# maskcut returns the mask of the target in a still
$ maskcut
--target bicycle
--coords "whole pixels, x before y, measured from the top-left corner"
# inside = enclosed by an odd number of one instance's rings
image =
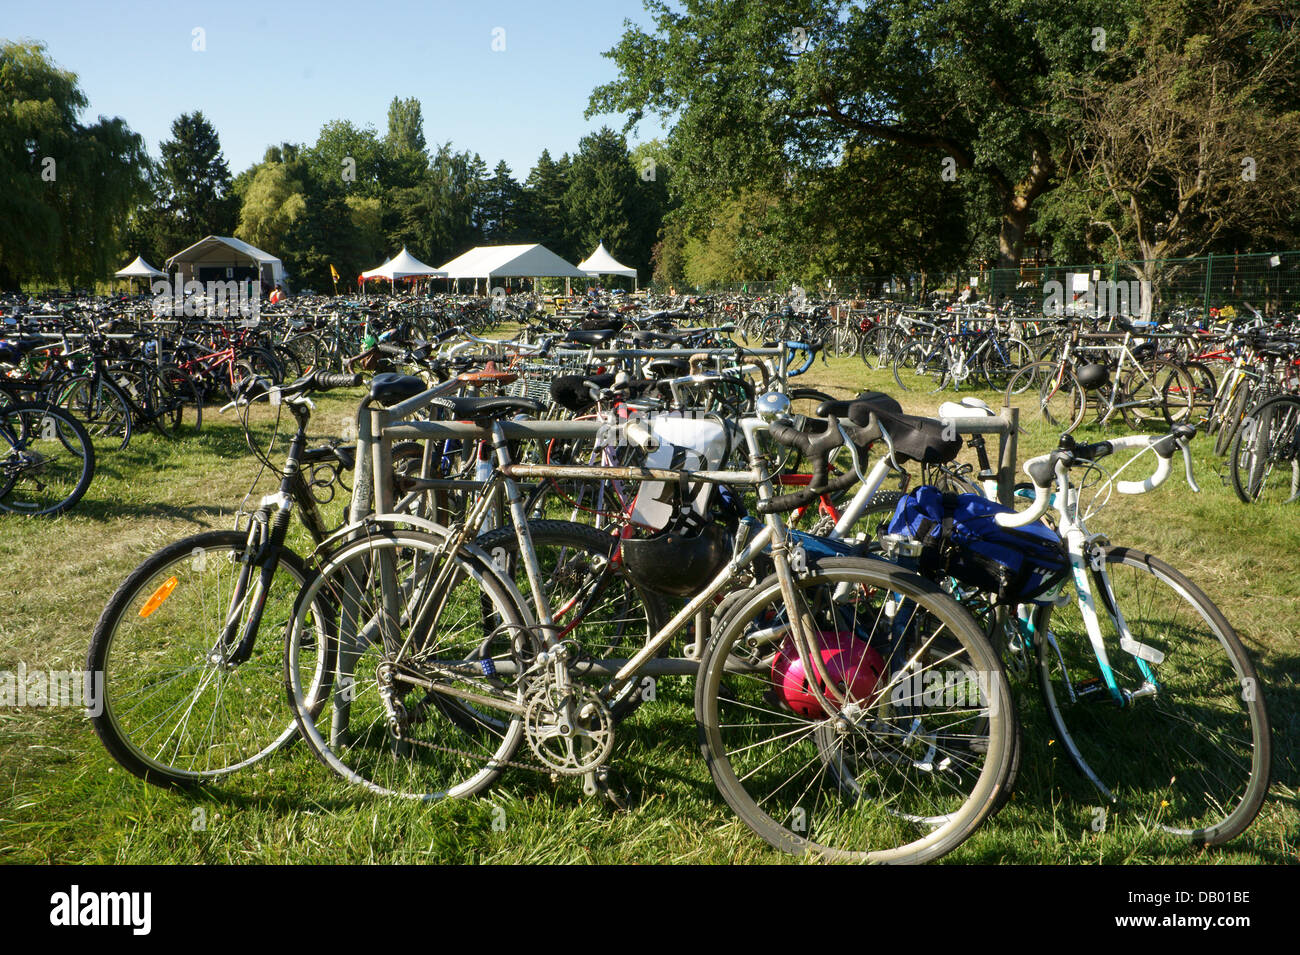
[[[1056,735],[1072,762],[1109,803],[1143,811],[1156,828],[1199,845],[1216,845],[1239,835],[1257,815],[1269,787],[1270,725],[1258,676],[1238,636],[1212,602],[1182,574],[1159,559],[1087,531],[1085,519],[1108,500],[1111,491],[1137,495],[1157,488],[1170,476],[1173,453],[1182,451],[1189,487],[1197,492],[1188,444],[1196,429],[1182,424],[1164,436],[1129,436],[1081,446],[1066,434],[1057,450],[1026,462],[1024,469],[1034,484],[1035,500],[1027,511],[997,519],[1004,527],[1024,526],[1056,507],[1058,529],[1066,543],[1076,592],[1074,599],[1021,608],[1018,621],[1006,618],[1011,654],[1035,647],[1037,681]],[[1070,479],[1071,468],[1093,469],[1102,458],[1125,449],[1153,452],[1157,460],[1155,472],[1143,481],[1119,481],[1119,474],[1142,455],[1135,455],[1099,487],[1088,510],[1081,508],[1079,488]]]
[[[310,394],[358,384],[361,376],[313,373],[272,393],[259,378],[241,384],[237,400],[245,406],[257,397],[274,394],[296,421],[277,493],[265,496],[244,530],[213,530],[166,545],[139,565],[115,591],[95,624],[87,657],[87,670],[103,674],[103,703],[91,722],[100,740],[116,761],[139,778],[164,787],[188,787],[212,781],[260,761],[290,740],[297,729],[284,708],[279,644],[256,639],[268,619],[282,626],[294,615],[298,594],[316,575],[311,563],[285,545],[294,513],[318,545],[332,534],[311,488],[332,485],[352,462],[347,449],[334,446],[307,449]],[[323,598],[305,606],[317,652],[334,652],[324,630],[330,618]],[[327,679],[331,669],[322,665],[321,679]]]
[[[696,712],[705,757],[724,799],[763,839],[784,850],[840,861],[925,861],[956,847],[993,809],[1010,770],[1015,719],[999,662],[970,616],[929,581],[878,560],[836,557],[804,564],[779,515],[791,502],[776,498],[763,462],[758,435],[771,423],[755,417],[742,422],[752,470],[725,472],[637,469],[639,479],[754,485],[766,525],[702,574],[698,592],[628,658],[587,659],[578,644],[561,638],[516,479],[565,475],[562,468],[511,463],[509,440],[595,433],[590,424],[504,422],[485,409],[475,425],[439,422],[398,423],[424,400],[416,397],[380,416],[372,429],[380,443],[416,438],[489,437],[499,465],[488,485],[505,489],[530,590],[528,601],[473,539],[473,528],[487,508],[486,493],[462,526],[448,530],[414,518],[376,520],[325,559],[319,576],[302,594],[303,607],[326,593],[338,596],[331,634],[339,649],[332,693],[319,713],[312,706],[323,658],[314,647],[309,613],[301,609],[288,630],[285,673],[303,737],[320,759],[341,776],[376,793],[435,799],[480,793],[507,767],[593,778],[613,752],[615,723],[610,704],[642,676],[681,669],[682,660],[658,657],[677,632],[739,578],[743,569],[768,549],[775,573],[737,599],[697,661]],[[961,681],[961,696],[923,709],[891,692],[901,680],[927,675]],[[779,699],[795,659],[811,675],[796,710]],[[844,669],[845,640],[864,642],[850,649],[874,667],[871,680]],[[847,423],[828,432],[837,441],[847,432],[863,449],[880,435]],[[777,441],[799,433],[773,427]],[[828,675],[833,666],[853,690]]]
[[[17,403],[0,407],[0,510],[27,516],[55,516],[65,512],[81,500],[93,479],[95,458],[93,442],[79,422],[60,408],[45,403]]]

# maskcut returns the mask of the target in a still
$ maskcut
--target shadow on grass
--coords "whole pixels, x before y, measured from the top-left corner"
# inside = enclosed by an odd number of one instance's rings
[[[206,517],[228,518],[231,513],[230,505],[200,504],[180,506],[161,503],[137,503],[109,500],[84,500],[78,504],[75,514],[99,521],[107,521],[124,517],[141,517],[184,521],[204,529],[214,527],[213,522],[202,519]],[[228,525],[229,520],[222,520],[221,527]]]

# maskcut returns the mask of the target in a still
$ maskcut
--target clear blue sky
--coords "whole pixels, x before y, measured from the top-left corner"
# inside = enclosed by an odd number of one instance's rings
[[[90,104],[84,117],[121,116],[144,137],[153,157],[179,114],[201,109],[217,129],[232,175],[261,159],[266,146],[283,142],[313,143],[325,121],[343,119],[384,132],[388,105],[395,95],[422,101],[426,138],[431,146],[450,140],[457,149],[479,152],[490,167],[503,158],[521,181],[544,147],[554,156],[575,151],[580,137],[604,124],[621,129],[621,116],[582,118],[591,90],[616,76],[612,62],[601,55],[621,38],[624,19],[649,22],[640,0],[479,0],[408,2],[252,2],[248,0],[112,3],[101,0],[0,0],[0,39],[41,40],[60,67],[75,72]],[[658,125],[648,120],[631,139],[639,142],[662,134]],[[194,51],[194,28],[205,30],[206,50]],[[504,51],[492,50],[495,28],[503,29]]]

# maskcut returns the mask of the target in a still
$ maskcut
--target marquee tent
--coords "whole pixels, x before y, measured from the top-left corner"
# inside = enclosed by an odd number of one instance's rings
[[[431,267],[414,258],[404,246],[397,255],[373,269],[361,273],[362,282],[378,278],[393,281],[408,278],[424,278],[447,277],[445,272]]]
[[[210,235],[166,260],[167,268],[176,270],[178,283],[182,284],[192,280],[199,282],[254,279],[259,280],[264,287],[287,286],[287,277],[280,259],[237,238]]]
[[[629,277],[633,278],[635,288],[638,275],[637,270],[623,265],[613,258],[601,242],[596,250],[585,260],[578,265],[578,269],[592,276],[607,275],[616,275]]]
[[[148,264],[141,256],[137,256],[131,263],[115,273],[115,277],[122,278],[159,278],[164,277],[166,273]]]
[[[586,274],[540,244],[488,246],[477,247],[441,266],[449,278],[527,278],[550,277],[585,278]]]

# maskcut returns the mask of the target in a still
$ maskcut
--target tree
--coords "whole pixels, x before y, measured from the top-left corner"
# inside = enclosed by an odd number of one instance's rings
[[[77,120],[87,103],[74,74],[56,67],[41,44],[0,43],[0,290],[16,289],[22,281],[41,279],[86,284],[104,278],[121,253],[131,210],[144,198],[149,164],[142,140],[119,118],[101,118],[94,125],[84,126]]]
[[[306,214],[307,208],[304,183],[293,172],[288,163],[271,161],[259,166],[244,194],[236,236],[258,247],[287,254],[285,239],[293,225]]]
[[[390,106],[388,116],[388,130],[383,145],[388,161],[387,181],[393,188],[408,188],[414,186],[426,170],[428,163],[428,154],[423,129],[422,107],[417,98],[399,99],[395,97]]]
[[[229,168],[222,154],[218,133],[201,112],[183,114],[171,124],[172,139],[161,143],[160,175],[165,194],[164,201],[173,229],[195,241],[207,234],[228,235],[235,229],[238,213]]]
[[[1226,232],[1244,233],[1260,239],[1290,233],[1293,210],[1300,204],[1300,165],[1294,153],[1300,138],[1300,112],[1296,108],[1296,78],[1300,70],[1300,27],[1291,4],[1276,0],[1208,0],[1150,3],[1134,23],[1128,39],[1105,67],[1064,84],[1061,107],[1075,133],[1074,168],[1077,208],[1086,212],[1089,225],[1100,230],[1114,256],[1130,262],[1131,273],[1148,284],[1158,281],[1163,259],[1203,254]]]
[[[482,204],[483,239],[490,244],[512,244],[518,242],[520,235],[519,218],[521,211],[522,188],[513,178],[507,164],[502,160],[496,166],[492,176],[484,185]]]
[[[521,230],[527,241],[539,243],[562,256],[568,254],[568,221],[563,198],[568,188],[570,161],[567,153],[558,161],[552,159],[548,150],[544,149],[525,182],[522,199]]]
[[[584,258],[602,241],[613,254],[646,273],[650,271],[651,250],[656,239],[662,215],[654,183],[642,181],[623,136],[606,128],[581,139],[578,153],[574,156],[564,201],[570,228],[570,254]]]
[[[1018,263],[1034,202],[1055,185],[1061,132],[1048,109],[1054,75],[1079,70],[1098,57],[1096,28],[1114,22],[1114,13],[1126,0],[1085,0],[1067,5],[1043,0],[878,0],[864,4],[840,0],[738,0],[729,4],[684,0],[680,13],[661,0],[645,0],[656,26],[651,34],[629,24],[623,38],[607,55],[619,66],[620,78],[593,91],[587,112],[626,112],[630,129],[650,110],[672,121],[682,199],[698,210],[743,188],[778,185],[792,163],[813,170],[833,165],[846,149],[889,143],[925,151],[932,163],[932,189],[943,189],[953,175],[975,174],[990,183],[1000,199],[999,258],[1004,266]]]
[[[333,120],[322,127],[315,144],[306,150],[306,159],[312,176],[319,186],[332,194],[347,195],[379,196],[388,185],[390,162],[386,146],[379,139],[373,127],[358,128],[348,120]]]

